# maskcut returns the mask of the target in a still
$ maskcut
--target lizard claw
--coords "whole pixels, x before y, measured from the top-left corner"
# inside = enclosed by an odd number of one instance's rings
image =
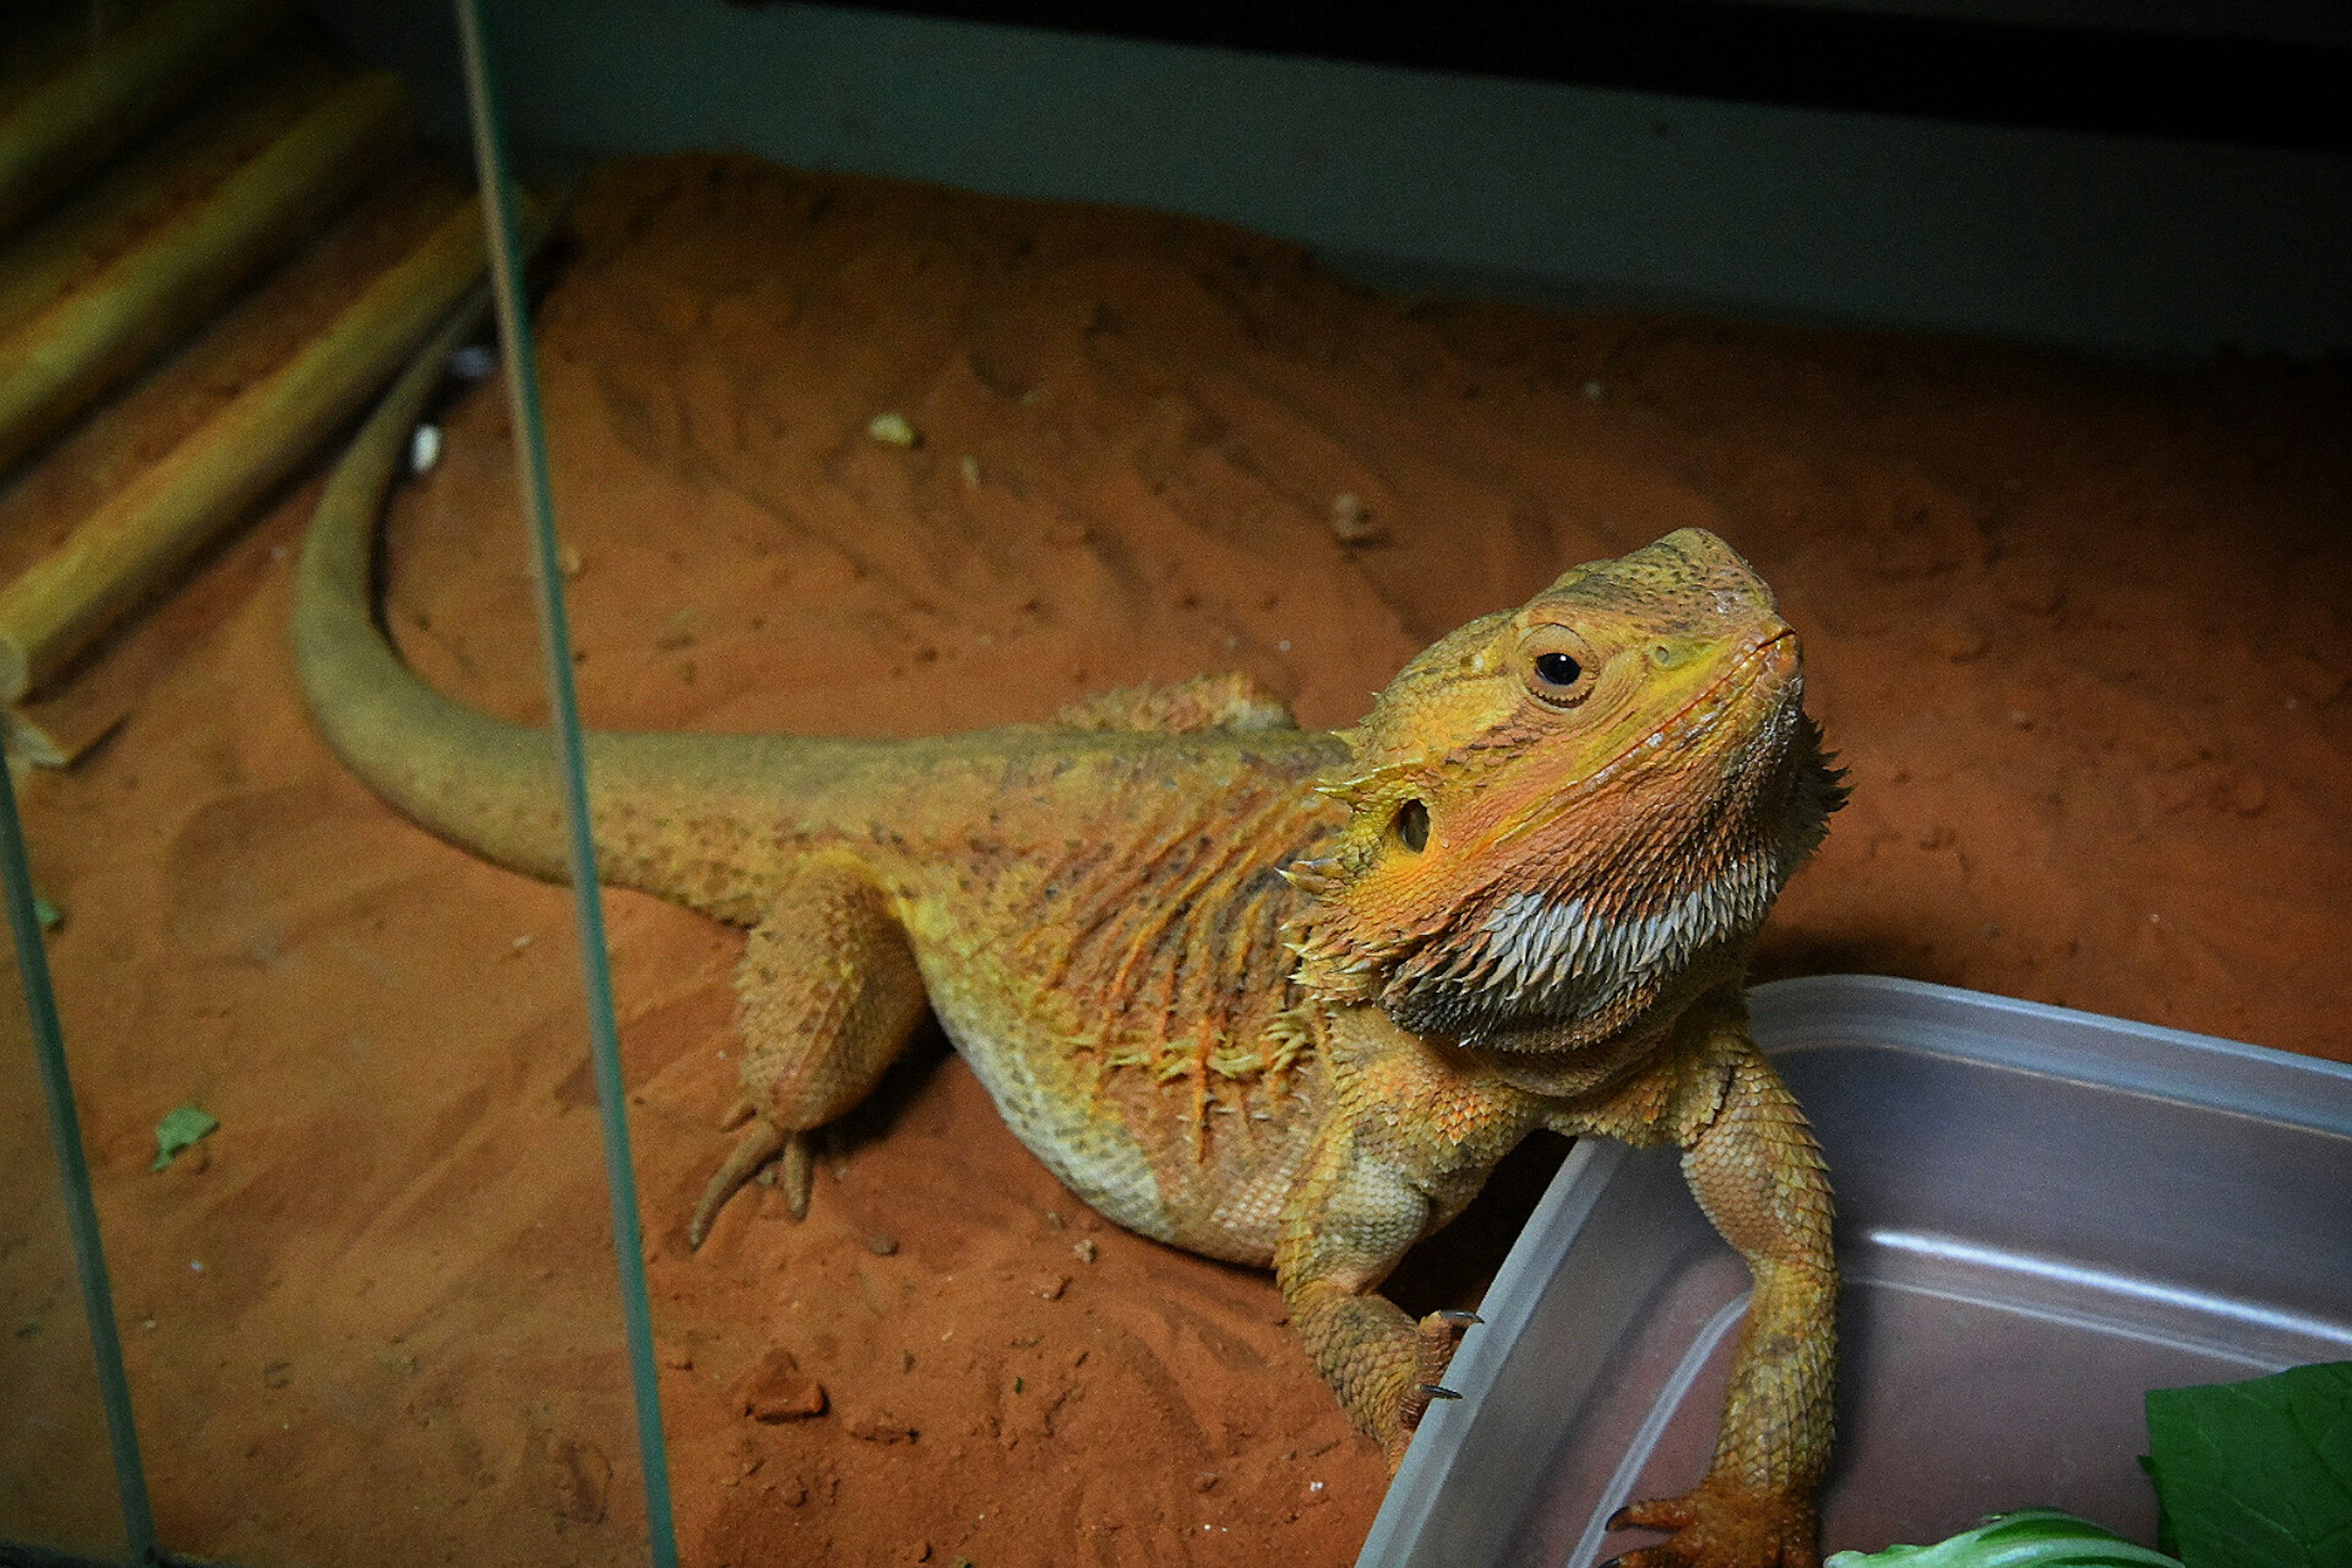
[[[1425,1401],[1444,1400],[1458,1400],[1463,1397],[1458,1392],[1437,1384],[1424,1383],[1416,1385],[1414,1392]]]
[[[1432,1315],[1446,1322],[1464,1328],[1483,1325],[1484,1319],[1474,1311],[1452,1309],[1442,1309]]]
[[[797,1222],[806,1217],[810,1203],[814,1165],[814,1140],[808,1131],[797,1131],[789,1136],[782,1152],[780,1181],[792,1218]]]

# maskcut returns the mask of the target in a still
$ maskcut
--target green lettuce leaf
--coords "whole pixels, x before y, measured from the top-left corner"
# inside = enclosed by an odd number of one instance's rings
[[[166,1113],[156,1128],[158,1153],[150,1170],[160,1172],[168,1167],[178,1154],[217,1129],[219,1123],[215,1119],[193,1104],[179,1107]]]
[[[2352,1362],[2303,1366],[2249,1382],[2150,1391],[2145,1404],[2152,1453],[2146,1463],[2158,1492],[2169,1539],[2189,1568],[2342,1568],[2352,1563]]]
[[[1973,1530],[1928,1546],[1895,1545],[1871,1555],[1850,1551],[1832,1554],[1823,1568],[2182,1568],[2176,1559],[2130,1542],[2098,1525],[2057,1509],[2036,1508],[1993,1515]]]

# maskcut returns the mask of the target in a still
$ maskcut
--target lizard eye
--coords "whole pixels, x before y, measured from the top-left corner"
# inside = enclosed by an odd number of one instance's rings
[[[1520,657],[1526,682],[1532,694],[1552,707],[1572,707],[1581,702],[1591,689],[1590,650],[1583,640],[1567,627],[1555,625],[1535,627],[1521,646]]]
[[[1393,828],[1399,841],[1410,852],[1419,854],[1426,847],[1430,828],[1430,816],[1425,805],[1418,799],[1411,799],[1402,804],[1393,820]]]

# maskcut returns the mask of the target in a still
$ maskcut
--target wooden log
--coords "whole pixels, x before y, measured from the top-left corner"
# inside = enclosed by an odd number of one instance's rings
[[[8,333],[52,305],[168,221],[192,193],[212,189],[320,103],[346,74],[318,53],[267,50],[265,58],[217,83],[193,114],[121,157],[40,222],[28,226],[0,251],[0,334]]]
[[[79,60],[26,93],[0,115],[0,230],[17,221],[174,108],[202,81],[233,62],[289,12],[289,0],[163,0],[131,20]]]
[[[144,244],[0,340],[0,468],[5,467],[151,354],[189,330],[236,284],[313,230],[404,138],[404,93],[396,77],[379,74],[353,78]]]
[[[0,594],[0,700],[14,703],[61,668],[285,479],[382,384],[483,271],[484,235],[478,200],[461,203],[422,244],[371,282],[322,334],[271,375],[243,392],[217,416],[77,527],[67,542]]]

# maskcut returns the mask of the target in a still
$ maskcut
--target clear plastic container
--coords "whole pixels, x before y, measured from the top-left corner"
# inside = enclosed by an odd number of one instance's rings
[[[1825,1546],[1832,1550],[1939,1540],[1995,1510],[2055,1503],[2153,1544],[2155,1500],[2135,1460],[2146,1447],[2141,1398],[2148,1388],[2241,1379],[2306,1362],[2352,1358],[2352,1067],[2109,1018],[1895,979],[1825,976],[1760,986],[1751,998],[1756,1035],[1805,1104],[1832,1164],[1844,1281],[1840,1442],[1823,1498]],[[1572,1152],[1505,1264],[1447,1381],[1465,1397],[1433,1409],[1369,1536],[1359,1568],[1486,1564],[1580,1568],[1659,1537],[1603,1527],[1623,1501],[1687,1489],[1709,1458],[1747,1272],[1687,1196],[1675,1155],[1590,1140]]]

